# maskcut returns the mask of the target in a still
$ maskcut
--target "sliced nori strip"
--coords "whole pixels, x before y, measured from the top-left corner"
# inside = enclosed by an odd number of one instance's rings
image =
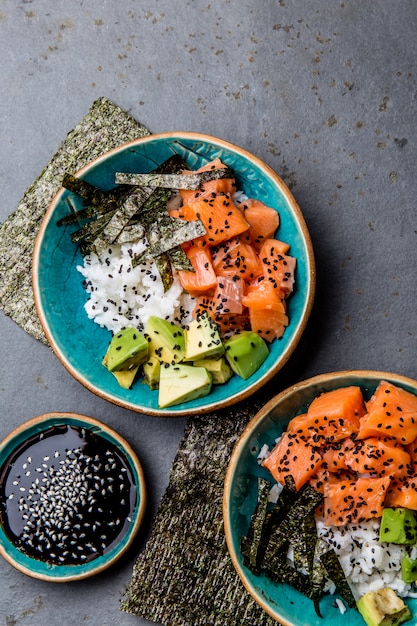
[[[62,181],[62,186],[81,197],[85,201],[91,205],[80,210],[76,213],[65,216],[58,221],[58,225],[63,225],[72,223],[83,219],[96,217],[114,211],[125,202],[132,192],[131,186],[121,185],[115,187],[109,190],[105,191],[71,174],[65,174]],[[153,171],[156,172],[171,171],[175,172],[180,171],[187,165],[180,155],[176,154],[170,157]],[[158,190],[158,194],[155,194],[155,200],[160,202],[168,200],[172,192],[169,190]],[[143,209],[145,211],[154,208],[151,195],[148,202],[144,202]]]
[[[308,485],[307,485],[298,492],[298,497],[278,527],[274,535],[270,537],[264,558],[264,564],[267,564],[268,560],[273,557],[275,553],[279,551],[286,541],[290,541],[292,534],[297,534],[304,519],[312,512],[316,509],[323,499],[323,495]]]
[[[63,178],[62,183],[63,187],[82,198],[87,204],[99,207],[105,207],[101,210],[105,212],[114,208],[114,203],[121,204],[131,192],[131,187],[124,185],[118,186],[106,191],[72,174],[66,173]]]
[[[217,168],[209,171],[180,174],[167,174],[145,173],[126,173],[118,172],[115,176],[115,182],[119,184],[125,184],[139,186],[146,186],[168,188],[173,189],[196,190],[205,182],[215,179],[230,178],[234,178],[234,174],[232,170],[228,168]]]
[[[73,243],[77,243],[83,241],[87,243],[89,240],[91,244],[94,240],[105,227],[111,218],[115,211],[113,211],[101,216],[96,219],[85,224],[79,229],[70,234],[70,238]]]
[[[97,205],[91,205],[82,208],[65,216],[56,222],[58,226],[62,226],[80,222],[87,219],[91,219],[98,216]]]
[[[145,230],[142,224],[138,223],[133,224],[127,224],[117,237],[114,243],[120,244],[133,242],[137,241],[141,239],[145,236]]]
[[[167,254],[170,260],[172,266],[175,270],[180,271],[188,271],[195,272],[194,268],[185,253],[181,246],[177,246],[167,251]]]
[[[314,546],[312,569],[310,573],[310,586],[308,594],[307,594],[313,602],[316,613],[319,617],[322,617],[319,604],[325,586],[326,580],[325,569],[321,559],[323,553],[328,550],[328,545],[320,538],[316,538],[315,547]]]
[[[269,500],[269,496],[271,485],[269,481],[263,478],[258,478],[257,503],[254,512],[251,517],[251,521],[249,526],[247,538],[250,542],[249,546],[249,550],[246,555],[246,566],[255,572],[260,570],[260,552],[262,541],[264,534],[264,528]]]
[[[317,539],[317,530],[314,512],[312,512],[303,519],[299,533],[292,533],[290,544],[293,548],[294,567],[297,569],[303,569],[309,573],[312,571],[314,552],[315,546]]]
[[[280,558],[274,558],[265,569],[265,573],[269,578],[275,582],[284,583],[289,585],[305,595],[308,595],[310,587],[309,577],[301,572],[297,571],[292,565],[287,562],[286,551],[283,551]]]
[[[154,223],[148,232],[149,247],[139,255],[132,258],[132,265],[136,266],[160,255],[163,253],[175,248],[181,244],[192,240],[207,233],[201,221],[197,220],[190,222],[186,222],[171,218],[171,222],[167,223],[163,232],[161,232],[160,225]]]
[[[326,570],[329,579],[333,581],[339,594],[351,608],[356,607],[356,602],[341,565],[336,553],[332,547],[321,555],[320,559]]]
[[[172,191],[167,189],[157,188],[153,192],[143,204],[132,218],[132,222],[139,221],[146,227],[147,227],[155,221],[155,216],[166,217],[168,219],[169,215],[167,212],[167,203],[172,195]]]
[[[173,283],[173,277],[170,260],[168,254],[164,253],[155,258],[154,261],[159,273],[162,280],[163,286],[165,292],[169,290]]]
[[[97,205],[105,202],[105,194],[103,190],[81,179],[70,173],[66,173],[62,180],[62,186],[66,189],[74,193],[90,204]]]
[[[135,188],[135,190],[118,209],[112,216],[98,236],[92,244],[92,248],[98,256],[105,250],[107,246],[113,244],[119,234],[127,224],[131,218],[137,211],[139,206],[153,191],[149,188]]]

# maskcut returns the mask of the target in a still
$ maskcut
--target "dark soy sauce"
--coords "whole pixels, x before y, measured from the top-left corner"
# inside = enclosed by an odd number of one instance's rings
[[[55,565],[80,565],[110,552],[130,526],[133,513],[137,505],[137,492],[129,464],[114,444],[86,429],[64,425],[57,425],[42,433],[33,436],[18,448],[4,463],[0,477],[0,518],[5,532],[17,548],[31,557]]]

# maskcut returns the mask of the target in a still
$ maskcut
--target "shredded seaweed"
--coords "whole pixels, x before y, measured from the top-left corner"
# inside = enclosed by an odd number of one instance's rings
[[[262,547],[262,540],[265,535],[265,525],[269,500],[269,495],[271,487],[270,482],[263,478],[259,478],[258,483],[257,502],[255,510],[252,515],[247,537],[242,537],[242,544],[245,564],[253,571],[259,572],[261,559],[260,554]]]
[[[269,539],[264,558],[265,563],[279,553],[287,541],[295,541],[299,533],[305,518],[311,514],[323,500],[323,495],[307,484],[299,491],[296,499],[282,521],[276,529],[274,533]]]
[[[286,583],[299,591],[312,600],[317,615],[321,618],[320,601],[327,581],[332,579],[339,594],[347,603],[349,607],[355,607],[356,603],[335,551],[322,539],[317,537],[315,511],[323,500],[323,495],[308,484],[297,491],[292,476],[288,475],[285,480],[285,484],[275,505],[269,505],[269,496],[271,485],[266,479],[259,478],[257,502],[251,518],[247,535],[240,538],[240,546],[245,566],[257,575],[264,574],[276,583]]]
[[[137,241],[141,239],[145,236],[145,230],[142,224],[138,223],[132,224],[127,224],[117,237],[114,243],[120,244],[129,243]]]
[[[99,234],[94,240],[91,245],[91,249],[99,256],[110,245],[114,243],[117,238],[129,221],[135,214],[142,203],[152,194],[152,188],[135,188],[135,191],[129,195],[125,202],[113,214]]]
[[[154,259],[157,268],[161,278],[165,292],[169,290],[173,283],[173,276],[171,268],[171,264],[169,256],[167,253],[163,253]]]
[[[290,585],[304,595],[308,596],[309,590],[309,577],[296,569],[287,561],[286,550],[283,550],[279,558],[277,557],[271,560],[270,562],[264,570],[266,575],[273,581],[279,583],[284,583]]]
[[[166,252],[170,260],[172,266],[175,270],[180,271],[195,271],[191,263],[181,246],[177,246]]]
[[[336,586],[336,589],[341,596],[351,608],[356,607],[356,602],[351,589],[346,578],[342,567],[336,553],[332,547],[321,555],[320,558],[326,570],[329,579],[333,581]]]
[[[312,568],[310,574],[310,582],[309,593],[307,594],[313,602],[316,613],[319,617],[322,617],[320,606],[320,602],[326,583],[326,572],[321,557],[329,548],[328,544],[322,538],[316,538],[315,547],[314,545]]]
[[[291,544],[293,548],[293,555],[294,567],[297,569],[303,569],[309,572],[312,571],[314,551],[317,538],[317,530],[314,512],[312,512],[304,518],[301,523],[301,527],[298,533],[293,534],[291,540]]]
[[[193,267],[180,245],[206,233],[205,228],[200,220],[189,222],[171,217],[167,210],[167,203],[172,195],[172,190],[162,187],[121,185],[107,192],[71,174],[65,174],[62,183],[64,187],[81,198],[86,205],[77,211],[70,202],[70,213],[59,220],[58,225],[78,224],[81,226],[71,234],[71,241],[78,244],[83,255],[93,252],[100,256],[104,250],[115,243],[133,242],[136,237],[146,237],[148,245],[144,252],[133,257],[131,266],[137,266],[150,260],[154,260],[161,277],[166,292],[173,283],[172,269],[194,271]],[[155,181],[162,176],[176,177],[186,167],[186,163],[180,155],[174,154],[150,173],[151,179]],[[209,173],[214,177],[221,175],[214,170]]]
[[[197,220],[190,222],[185,222],[179,219],[170,218],[172,222],[168,224],[162,223],[155,223],[151,225],[147,232],[148,236],[148,248],[142,253],[133,257],[132,264],[134,266],[141,264],[164,253],[174,249],[180,244],[194,239],[206,233],[205,229],[201,221]]]
[[[118,184],[124,184],[138,186],[148,186],[174,189],[193,190],[198,190],[204,182],[215,179],[230,178],[234,178],[234,174],[232,170],[228,168],[218,168],[202,172],[173,174],[145,173],[130,173],[116,172],[114,181]]]

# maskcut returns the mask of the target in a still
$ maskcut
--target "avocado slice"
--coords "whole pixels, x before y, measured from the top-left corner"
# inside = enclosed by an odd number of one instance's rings
[[[400,507],[398,508],[384,508],[380,526],[379,541],[384,542],[398,544],[407,544],[409,545],[417,543],[417,518],[413,510]]]
[[[186,327],[185,332],[185,352],[184,361],[193,361],[197,359],[220,356],[224,353],[224,348],[217,326],[210,316],[207,312],[203,312]]]
[[[384,588],[380,590],[369,592],[357,601],[357,607],[363,618],[368,626],[397,626],[409,620],[412,616],[410,611],[401,598],[390,588]]]
[[[174,363],[182,361],[185,353],[185,343],[184,332],[182,328],[174,323],[155,316],[150,316],[145,326],[144,333],[149,342],[149,352],[150,356],[156,356],[161,362]]]
[[[158,402],[159,408],[164,408],[209,395],[212,385],[212,377],[206,368],[193,366],[188,364],[180,364],[162,363],[160,372]]]
[[[149,346],[146,339],[135,327],[125,327],[115,334],[109,344],[103,363],[110,372],[134,369],[147,359]]]
[[[194,367],[204,367],[212,374],[213,384],[224,384],[231,378],[233,374],[232,370],[224,356],[222,356],[216,359],[212,358],[201,359],[193,362]]]
[[[128,370],[116,370],[111,372],[117,380],[120,386],[126,389],[130,389],[133,383],[138,372],[140,365]]]
[[[143,366],[144,382],[149,386],[151,390],[155,390],[159,388],[160,368],[160,362],[158,358],[154,355],[152,355],[144,362]]]
[[[417,579],[417,559],[414,559],[410,556],[406,554],[403,558],[401,564],[401,570],[402,580],[406,583],[414,583]]]
[[[269,355],[269,350],[265,340],[253,331],[243,331],[232,336],[224,342],[225,351],[225,355],[231,368],[237,375],[246,380],[256,371]]]

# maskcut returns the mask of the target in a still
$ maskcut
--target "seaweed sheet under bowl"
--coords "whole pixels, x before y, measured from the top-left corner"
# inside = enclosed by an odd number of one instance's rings
[[[111,337],[109,332],[88,319],[83,307],[87,297],[77,265],[82,263],[81,252],[71,241],[70,235],[75,226],[59,227],[57,221],[68,213],[67,201],[70,196],[75,205],[81,208],[80,201],[75,195],[63,188],[59,191],[49,207],[41,226],[36,242],[33,259],[33,287],[37,312],[47,339],[59,360],[78,381],[95,394],[117,405],[136,411],[152,415],[175,416],[207,412],[230,406],[254,393],[276,374],[290,358],[306,326],[313,303],[315,288],[315,264],[311,240],[303,215],[290,191],[278,175],[262,161],[244,150],[220,139],[198,133],[174,132],[154,135],[129,142],[101,156],[75,174],[104,190],[114,188],[115,172],[148,172],[176,153],[182,155],[191,169],[195,169],[217,157],[234,170],[238,189],[276,209],[281,217],[277,237],[291,245],[291,253],[297,260],[295,289],[288,302],[289,324],[282,339],[271,344],[269,356],[258,371],[248,381],[235,376],[224,385],[215,386],[209,396],[164,409],[158,407],[158,394],[139,381],[129,390],[121,388],[113,376],[107,374],[100,362]]]
[[[313,399],[324,392],[352,385],[360,386],[365,400],[369,400],[381,380],[387,381],[417,395],[417,381],[397,374],[375,371],[353,370],[322,374],[296,384],[283,391],[273,398],[252,418],[243,431],[232,453],[226,474],[223,501],[223,514],[227,546],[235,568],[245,588],[265,611],[284,626],[364,626],[364,620],[356,609],[349,609],[343,615],[335,604],[335,596],[327,594],[320,600],[320,607],[323,617],[318,617],[312,601],[287,584],[273,582],[264,575],[257,576],[246,567],[240,549],[240,537],[246,535],[257,499],[258,478],[271,479],[269,472],[258,464],[257,459],[261,447],[265,444],[272,448],[276,439],[280,436],[288,423],[292,418],[306,411]],[[407,602],[415,618],[417,614],[417,599],[408,599]]]

